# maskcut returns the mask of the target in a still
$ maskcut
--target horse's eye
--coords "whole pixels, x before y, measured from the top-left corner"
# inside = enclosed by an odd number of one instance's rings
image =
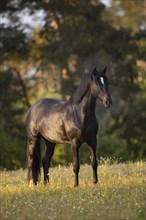
[[[101,83],[99,78],[97,81],[96,79],[96,84],[98,85],[102,84]]]

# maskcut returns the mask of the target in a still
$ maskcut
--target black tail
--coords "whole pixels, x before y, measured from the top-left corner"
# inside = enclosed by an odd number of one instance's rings
[[[41,149],[40,140],[37,140],[36,142],[34,151],[33,156],[32,172],[32,175],[33,181],[36,185],[37,183],[38,182],[41,169]]]

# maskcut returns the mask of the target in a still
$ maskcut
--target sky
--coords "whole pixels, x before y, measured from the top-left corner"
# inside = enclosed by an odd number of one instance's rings
[[[20,17],[20,18],[23,28],[26,26],[26,32],[29,32],[29,29],[31,29],[43,26],[44,22],[44,21],[43,17],[45,16],[43,10],[39,10],[34,13],[32,17],[32,15],[29,15],[29,13],[28,9],[24,9],[20,15],[17,16]],[[8,19],[6,14],[4,15],[2,15],[0,19],[1,24],[6,24],[4,25],[10,24],[11,21]],[[111,0],[100,0],[100,2],[102,2],[106,7],[110,7],[111,3]]]
[[[100,2],[101,2],[105,5],[107,6],[105,7],[110,7],[111,5],[111,0],[100,0]]]

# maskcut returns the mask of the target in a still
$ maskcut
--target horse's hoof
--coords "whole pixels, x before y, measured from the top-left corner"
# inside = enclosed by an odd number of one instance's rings
[[[75,182],[74,187],[76,187],[80,184],[76,183]]]
[[[48,186],[46,185],[50,182],[47,180],[45,181],[44,182],[44,186]]]
[[[97,184],[98,180],[95,180],[94,179],[93,184]]]
[[[34,186],[33,180],[30,180],[29,183],[29,188],[33,188]]]

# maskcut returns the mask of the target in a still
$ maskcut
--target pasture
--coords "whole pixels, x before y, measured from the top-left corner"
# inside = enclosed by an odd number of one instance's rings
[[[22,170],[14,171],[1,171],[1,177],[0,182],[1,190],[0,194],[1,200],[1,220],[9,219],[10,220],[45,220],[49,219],[64,220],[86,220],[90,219],[107,220],[124,220],[128,219],[133,220],[142,220],[146,219],[146,171],[144,162],[130,163],[124,164],[116,164],[109,165],[107,162],[99,166],[98,170],[99,178],[99,182],[95,185],[92,184],[92,168],[88,165],[82,165],[80,171],[80,182],[78,187],[74,188],[73,183],[74,176],[72,170],[72,166],[68,167],[69,168],[59,166],[50,169],[50,184],[44,187],[42,177],[38,186],[29,189],[26,180],[26,171]]]

